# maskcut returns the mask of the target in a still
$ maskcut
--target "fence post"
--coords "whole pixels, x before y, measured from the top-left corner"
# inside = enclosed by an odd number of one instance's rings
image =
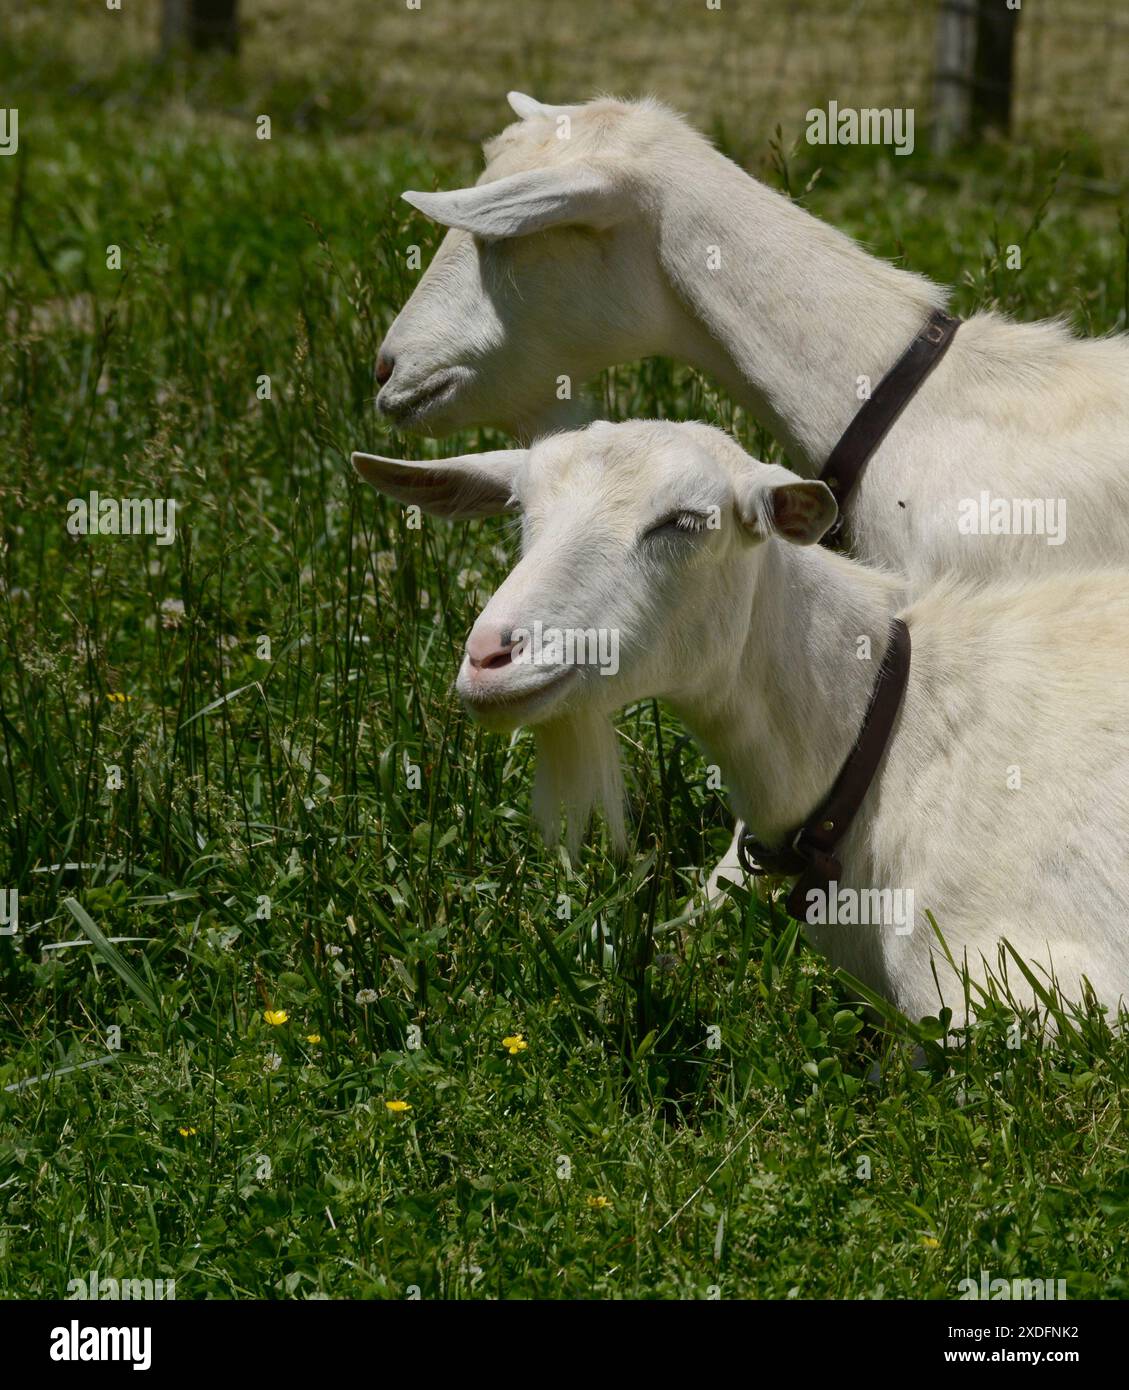
[[[198,51],[218,46],[234,54],[238,50],[239,38],[238,0],[162,0],[160,41],[162,54],[180,47],[189,47]]]
[[[1008,0],[941,0],[938,13],[935,50],[933,146],[942,155],[958,144],[981,138],[990,128],[1005,134],[1009,129],[1012,101],[1015,41],[1020,10],[1009,7]]]
[[[979,137],[990,129],[1006,135],[1010,128],[1012,105],[1015,44],[1020,11],[1009,7],[1005,0],[979,0],[977,19],[976,54],[972,103],[972,128],[974,136]]]

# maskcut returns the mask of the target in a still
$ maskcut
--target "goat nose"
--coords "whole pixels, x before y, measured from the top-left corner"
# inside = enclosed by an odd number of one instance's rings
[[[497,628],[483,631],[473,630],[466,644],[466,652],[472,668],[490,670],[506,666],[511,663],[513,650],[518,644],[511,639],[510,632],[500,632]]]
[[[393,356],[380,352],[377,358],[375,369],[375,378],[378,385],[382,386],[387,383],[394,372],[395,360]]]

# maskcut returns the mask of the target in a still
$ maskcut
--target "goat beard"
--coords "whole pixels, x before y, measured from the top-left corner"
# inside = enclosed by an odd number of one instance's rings
[[[559,839],[562,809],[565,821],[565,845],[571,858],[576,858],[593,810],[601,810],[615,854],[625,853],[624,786],[615,727],[605,714],[575,712],[533,727],[538,755],[533,794],[533,810],[547,844],[555,845]]]

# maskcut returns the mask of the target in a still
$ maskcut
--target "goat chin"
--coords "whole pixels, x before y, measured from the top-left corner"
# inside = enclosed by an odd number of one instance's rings
[[[565,847],[575,859],[593,810],[601,811],[615,855],[624,855],[627,843],[624,815],[624,788],[615,727],[606,714],[579,710],[534,726],[533,731],[537,749],[537,765],[533,793],[533,810],[546,842],[551,846],[559,841],[562,811],[565,823]]]

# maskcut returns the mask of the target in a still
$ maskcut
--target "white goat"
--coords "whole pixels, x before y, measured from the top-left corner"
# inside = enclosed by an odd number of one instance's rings
[[[548,835],[555,835],[562,801],[578,835],[593,804],[603,803],[613,834],[622,841],[622,791],[611,715],[645,696],[667,700],[726,774],[735,809],[770,847],[807,818],[824,798],[857,735],[900,603],[900,581],[815,546],[835,517],[835,503],[824,485],[749,459],[729,437],[702,424],[631,422],[550,436],[525,449],[414,464],[354,454],[360,476],[391,496],[449,518],[521,509],[524,555],[483,611],[467,642],[457,688],[475,715],[493,729],[532,725],[540,749],[534,808]],[[840,852],[843,872],[822,908],[843,918],[880,906],[879,925],[808,925],[814,944],[913,1018],[940,1008],[933,968],[959,1024],[965,1001],[924,914],[932,911],[954,957],[981,982],[1002,938],[1077,999],[1083,974],[1112,1010],[1129,991],[1129,673],[1129,573],[1111,570],[1062,574],[974,587],[943,582],[900,612],[913,637],[910,677],[885,755]],[[540,665],[531,656],[537,634],[618,634],[616,674],[557,653]],[[1013,967],[1010,983],[1017,998],[1033,996]],[[914,908],[899,920],[895,900]]]
[[[557,400],[562,377],[577,387],[606,367],[655,354],[685,360],[713,377],[782,441],[798,474],[816,476],[860,404],[860,380],[875,386],[946,295],[928,280],[872,257],[856,243],[750,177],[671,111],[653,101],[550,106],[513,92],[509,102],[521,119],[485,146],[487,165],[474,188],[403,196],[451,231],[384,340],[377,363],[381,411],[404,428],[440,435],[469,425],[494,424],[527,441],[550,427],[579,422],[578,403]],[[997,313],[980,313],[963,323],[947,353],[871,459],[846,507],[847,537],[860,560],[899,571],[917,587],[944,573],[977,576],[1129,562],[1129,348],[1123,340],[1078,340],[1058,323],[1016,324]],[[709,879],[708,893],[717,896],[721,879],[743,877],[737,859],[735,842]]]
[[[513,92],[509,101],[522,119],[486,145],[487,167],[473,188],[403,196],[450,232],[383,342],[377,366],[380,410],[403,427],[440,435],[468,425],[494,424],[527,441],[548,428],[577,423],[576,403],[557,400],[562,376],[576,388],[606,367],[655,354],[686,360],[717,380],[782,442],[797,473],[813,477],[860,406],[860,380],[875,386],[946,296],[937,285],[868,255],[858,244],[744,173],[676,115],[654,101],[550,107]],[[970,318],[867,466],[846,510],[848,534],[857,557],[916,579],[1129,561],[1129,348],[1123,339],[1079,340],[1058,323],[1019,324],[989,311]],[[1025,499],[1029,534],[976,534],[984,521],[1000,528],[1023,520]],[[1040,528],[1033,503],[1049,501],[1055,516]]]

